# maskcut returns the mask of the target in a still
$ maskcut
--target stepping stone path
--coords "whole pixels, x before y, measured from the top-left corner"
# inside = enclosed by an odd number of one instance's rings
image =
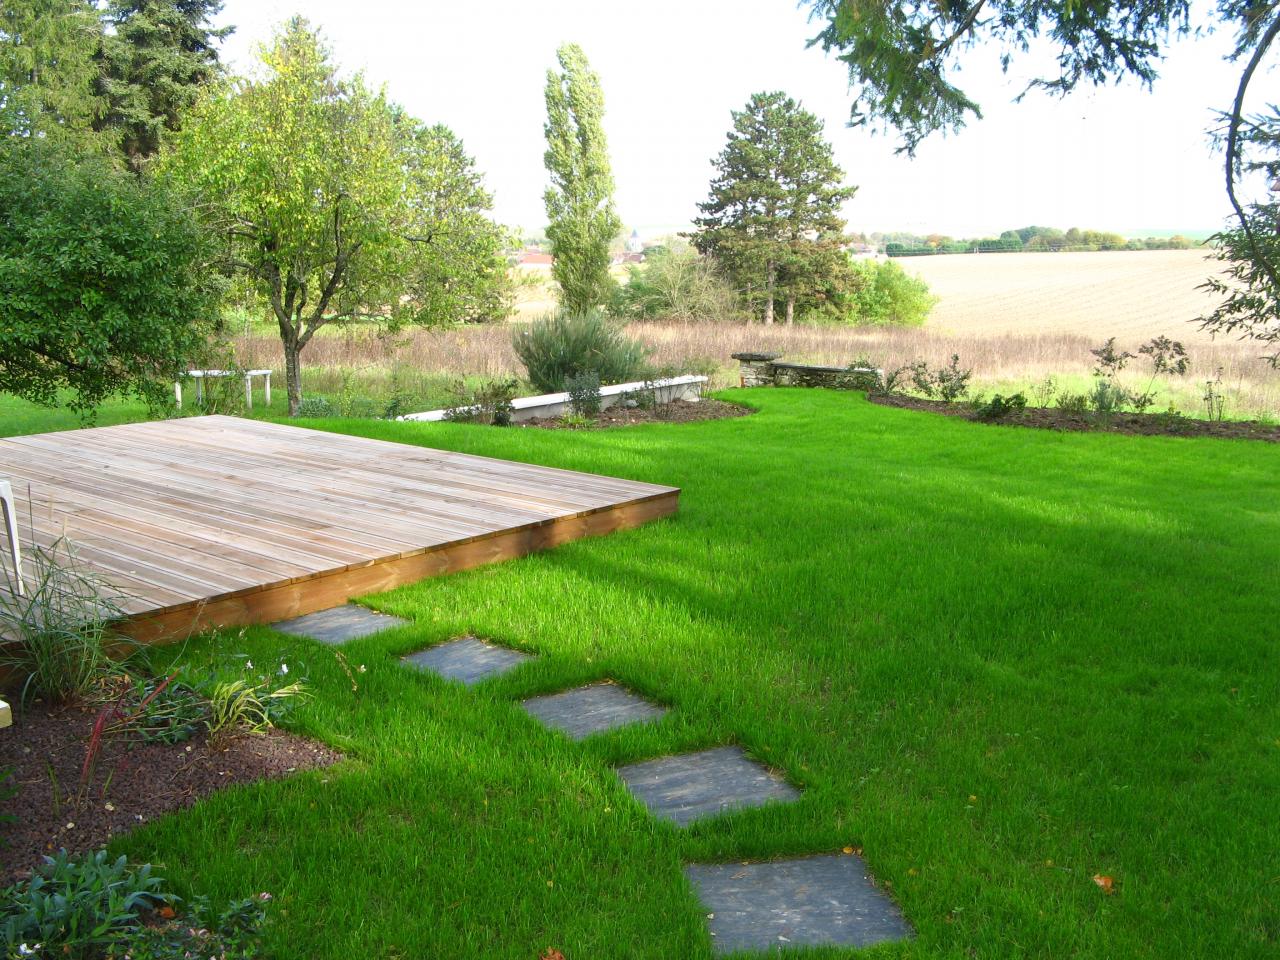
[[[462,637],[403,657],[402,662],[407,665],[436,673],[448,679],[460,681],[469,687],[487,678],[507,672],[532,657],[526,653],[486,643],[474,637]]]
[[[556,694],[529,699],[522,703],[523,708],[546,725],[566,733],[571,739],[580,740],[592,734],[635,723],[653,720],[665,715],[667,710],[615,684],[609,683],[596,683]]]
[[[894,903],[874,885],[861,858],[855,855],[826,855],[764,863],[690,864],[684,869],[708,915],[714,950],[718,953],[746,950],[773,950],[786,947],[830,945],[860,947],[911,937],[911,930]]]
[[[351,640],[392,628],[405,625],[409,622],[400,618],[376,612],[357,605],[347,604],[275,623],[271,626],[278,631],[293,635],[308,637],[330,645],[339,645]]]
[[[706,911],[715,953],[749,950],[772,951],[792,946],[845,946],[857,948],[912,937],[912,931],[894,903],[872,881],[860,856],[822,855],[762,863],[687,864],[684,871]],[[799,791],[734,745],[622,766],[616,771],[631,793],[656,816],[682,827],[698,819],[730,811],[799,799]],[[629,724],[659,719],[669,711],[617,685],[606,681],[524,701],[521,706],[538,720],[576,740]],[[513,669],[532,656],[465,636],[403,657],[403,664],[470,685]],[[349,604],[273,624],[277,630],[335,645],[408,623],[404,620]]]
[[[618,768],[617,772],[632,793],[656,816],[684,826],[697,819],[716,815],[728,810],[762,806],[772,800],[788,802],[799,798],[799,791],[763,766],[748,758],[739,746],[728,746],[690,754],[665,757]]]

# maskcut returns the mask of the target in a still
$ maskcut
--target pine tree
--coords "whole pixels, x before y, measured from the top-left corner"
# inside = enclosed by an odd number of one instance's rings
[[[735,111],[726,146],[714,163],[717,172],[707,201],[698,206],[703,216],[695,220],[698,230],[691,239],[700,252],[714,256],[742,290],[763,306],[764,323],[774,323],[776,301],[783,301],[787,323],[794,322],[796,302],[837,294],[853,280],[843,249],[845,222],[840,213],[841,206],[857,189],[843,186],[843,172],[835,162],[831,146],[824,140],[821,120],[781,92],[754,94],[743,111]]]
[[[579,45],[566,43],[556,52],[561,71],[548,70],[545,96],[547,109],[545,164],[552,180],[544,196],[549,222],[547,233],[554,259],[553,276],[561,290],[561,305],[570,313],[585,313],[606,301],[613,283],[609,274],[610,244],[622,225],[612,202],[614,188],[603,124],[604,101],[600,83]]]
[[[100,91],[105,104],[94,126],[116,139],[130,169],[140,172],[147,159],[157,154],[163,134],[178,129],[181,113],[195,102],[201,87],[215,79],[221,71],[216,44],[231,32],[230,28],[213,29],[210,22],[222,9],[222,0],[112,0],[105,16],[111,28],[104,36],[100,52],[101,68]]]

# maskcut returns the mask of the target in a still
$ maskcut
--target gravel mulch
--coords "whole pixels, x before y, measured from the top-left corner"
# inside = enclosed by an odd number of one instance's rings
[[[896,394],[868,395],[871,402],[890,407],[919,410],[1004,426],[1016,426],[1063,431],[1109,432],[1136,435],[1154,435],[1258,440],[1266,442],[1280,442],[1280,426],[1260,423],[1256,421],[1209,421],[1157,413],[1117,413],[1104,420],[1090,414],[1076,414],[1053,408],[1030,408],[994,421],[980,421],[970,404],[926,399]]]
[[[697,401],[677,400],[653,409],[632,408],[616,405],[603,411],[595,417],[593,423],[580,426],[567,424],[556,418],[535,418],[515,424],[513,426],[552,429],[589,429],[624,426],[646,423],[692,422],[745,416],[756,412],[750,408],[714,399],[704,398]]]
[[[18,788],[15,796],[0,800],[0,813],[17,817],[17,822],[0,824],[0,886],[28,875],[44,856],[61,848],[85,853],[103,846],[110,838],[164,814],[190,806],[197,799],[223,787],[286,776],[297,771],[325,767],[342,760],[342,754],[322,744],[273,729],[262,735],[239,735],[213,748],[202,734],[180,744],[145,744],[119,737],[106,740],[84,790],[80,783],[87,742],[97,711],[94,707],[76,706],[52,708],[38,702],[15,714],[13,726],[0,731],[0,768],[13,768],[7,786]]]

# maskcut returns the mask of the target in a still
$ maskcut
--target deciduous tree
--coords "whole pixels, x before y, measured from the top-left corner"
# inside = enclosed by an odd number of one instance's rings
[[[604,101],[599,81],[578,44],[561,45],[556,55],[561,71],[548,70],[545,95],[547,111],[545,164],[552,181],[544,196],[549,222],[547,233],[554,259],[552,274],[561,291],[561,306],[572,313],[583,313],[607,301],[614,283],[609,275],[610,247],[622,224],[614,209],[614,186],[603,125]]]
[[[289,411],[295,416],[302,400],[300,356],[317,331],[329,323],[370,322],[394,329],[404,324],[477,319],[499,302],[482,291],[484,283],[505,283],[505,265],[493,255],[495,230],[483,214],[488,201],[455,139],[411,119],[357,77],[340,77],[317,33],[301,18],[293,18],[264,53],[260,77],[228,82],[196,105],[160,161],[159,176],[182,186],[225,244],[226,267],[249,280],[270,305],[283,343]]]
[[[39,138],[10,137],[0,142],[0,390],[49,406],[59,401],[59,391],[69,390],[69,405],[87,415],[108,395],[129,393],[159,407],[188,363],[199,362],[215,324],[216,289],[207,265],[207,246],[199,226],[176,196],[109,165],[103,157],[77,157],[67,148]]]

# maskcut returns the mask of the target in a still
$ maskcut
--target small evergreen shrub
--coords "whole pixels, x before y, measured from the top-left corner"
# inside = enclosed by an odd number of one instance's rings
[[[1027,398],[1021,392],[1006,396],[995,394],[990,400],[979,405],[975,411],[978,419],[992,421],[1004,419],[1012,414],[1023,412],[1027,406]]]
[[[590,418],[599,414],[602,406],[602,398],[600,388],[600,377],[593,371],[586,371],[567,380],[565,385],[573,412],[580,417]]]
[[[529,379],[535,388],[548,393],[562,391],[569,379],[594,370],[601,383],[619,383],[643,378],[648,369],[649,348],[624,334],[620,326],[598,312],[571,314],[562,312],[556,316],[537,322],[528,330],[517,333],[513,341],[515,352],[528,371]]]

